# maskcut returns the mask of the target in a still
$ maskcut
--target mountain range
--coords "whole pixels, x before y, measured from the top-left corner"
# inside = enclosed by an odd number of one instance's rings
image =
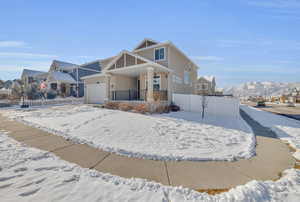
[[[291,93],[295,88],[299,90],[300,90],[300,82],[298,83],[292,83],[272,82],[267,82],[269,81],[262,82],[252,81],[235,86],[227,88],[224,89],[224,94],[232,94],[235,96],[241,97],[256,96],[278,96]]]

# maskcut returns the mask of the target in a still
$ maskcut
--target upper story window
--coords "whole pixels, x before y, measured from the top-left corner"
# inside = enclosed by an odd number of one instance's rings
[[[165,48],[163,47],[161,48],[159,48],[155,49],[155,60],[157,61],[161,60],[165,60]]]
[[[206,83],[201,83],[203,84],[199,84],[198,88],[201,90],[208,90],[208,84]]]
[[[184,84],[189,84],[190,82],[190,73],[188,71],[184,71]]]

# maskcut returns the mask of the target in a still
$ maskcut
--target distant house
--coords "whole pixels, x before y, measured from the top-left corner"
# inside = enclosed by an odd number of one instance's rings
[[[0,98],[1,100],[1,95],[5,95],[9,96],[11,93],[11,89],[6,88],[2,87],[4,88],[0,88]]]
[[[216,87],[214,95],[215,94],[216,96],[220,96],[224,95],[223,91],[225,90],[222,88],[217,88]]]
[[[202,76],[198,78],[196,86],[196,91],[198,95],[215,95],[216,91],[216,84],[215,77],[213,76]]]
[[[21,79],[25,88],[28,88],[30,85],[31,84],[35,82],[39,82],[43,80],[46,80],[48,73],[46,72],[39,71],[27,69],[24,69],[21,76]]]
[[[3,83],[3,87],[7,89],[11,89],[11,87],[13,83],[13,81],[9,80],[8,80]]]
[[[56,91],[60,94],[67,96],[77,96],[82,97],[84,94],[84,85],[81,79],[82,77],[91,75],[96,74],[101,72],[101,64],[98,60],[93,62],[88,63],[81,65],[55,60],[51,64],[47,80],[48,88]]]

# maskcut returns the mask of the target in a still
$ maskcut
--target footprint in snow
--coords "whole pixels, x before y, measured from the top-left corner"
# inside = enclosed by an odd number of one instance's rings
[[[4,189],[9,187],[14,184],[12,182],[11,184],[7,184],[0,186],[0,189]]]
[[[32,195],[38,192],[41,188],[39,188],[26,192],[20,194],[18,195],[24,197]]]
[[[23,172],[29,170],[25,167],[20,167],[22,168],[18,168],[14,170],[15,173],[19,172]]]
[[[0,178],[0,182],[2,182],[12,179],[19,177],[20,177],[24,176],[21,174],[19,175],[12,176],[6,177],[2,177]]]

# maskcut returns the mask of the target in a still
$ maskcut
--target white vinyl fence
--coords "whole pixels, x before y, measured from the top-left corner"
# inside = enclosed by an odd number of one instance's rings
[[[238,99],[230,97],[207,96],[206,96],[206,100],[207,106],[205,110],[205,113],[210,115],[221,116],[238,118],[239,116],[239,107],[240,103]],[[202,112],[202,96],[198,95],[182,94],[173,94],[173,102],[181,108],[181,110],[195,112]]]
[[[70,104],[83,104],[83,98],[57,98],[55,99],[48,99],[30,100],[26,100],[25,99],[24,104],[28,104],[30,106],[35,106],[52,105]],[[23,102],[22,99],[19,103],[20,106]]]

